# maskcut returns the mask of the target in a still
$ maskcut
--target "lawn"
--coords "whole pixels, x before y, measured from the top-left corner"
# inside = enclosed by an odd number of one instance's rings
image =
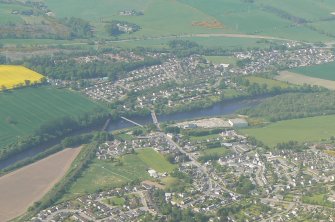
[[[248,79],[250,83],[256,83],[262,85],[262,84],[266,84],[268,88],[278,87],[285,88],[289,87],[290,85],[287,83],[276,80],[270,79],[254,76],[249,76],[245,78]]]
[[[29,85],[40,83],[44,76],[34,71],[29,69],[22,66],[2,65],[0,65],[0,91],[2,91],[6,89],[10,89],[14,88],[19,85],[23,85],[24,86],[28,84]]]
[[[211,135],[201,136],[192,136],[190,137],[190,141],[204,141],[218,138],[221,136],[218,134],[209,134]]]
[[[223,63],[232,65],[236,65],[237,59],[235,57],[229,56],[206,56],[206,59],[213,63],[214,64],[221,64]]]
[[[335,62],[330,62],[332,63],[328,63],[320,65],[310,66],[296,68],[289,70],[296,73],[302,74],[306,76],[318,78],[322,79],[335,81]]]
[[[257,128],[250,128],[241,130],[241,132],[249,136],[252,136],[269,146],[272,147],[279,143],[283,142],[294,141],[302,142],[307,141],[319,141],[323,139],[329,139],[330,137],[335,135],[335,115],[330,115],[328,116],[323,116],[306,118],[290,120],[280,121],[275,123],[269,124],[263,127]]]
[[[146,148],[138,151],[138,157],[151,168],[161,173],[167,172],[169,173],[173,171],[176,167],[176,165],[174,165],[169,162],[165,159],[163,155],[151,148]]]
[[[218,147],[220,148],[216,148],[206,149],[202,151],[201,150],[201,155],[204,156],[213,155],[224,156],[230,153],[230,150],[224,147]]]
[[[14,91],[0,93],[0,147],[14,141],[17,137],[30,135],[43,124],[48,121],[67,116],[79,116],[92,111],[101,106],[92,102],[79,94],[65,90],[50,88],[52,87],[39,87],[37,88],[28,88],[13,90]]]
[[[112,188],[119,187],[129,182],[136,180],[142,180],[151,179],[147,171],[148,167],[146,163],[142,161],[139,155],[134,154],[130,154],[122,157],[118,163],[118,161],[114,162],[107,161],[95,160],[89,166],[82,174],[82,176],[75,181],[63,198],[64,199],[70,198],[74,196],[81,195],[87,193],[91,193],[95,192],[100,189],[108,189]]]

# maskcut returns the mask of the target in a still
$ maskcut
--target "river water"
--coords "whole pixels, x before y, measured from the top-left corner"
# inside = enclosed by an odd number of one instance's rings
[[[166,115],[158,115],[157,118],[159,122],[176,121],[186,120],[205,117],[212,117],[232,114],[241,109],[248,108],[252,107],[258,104],[262,101],[268,97],[259,97],[259,98],[240,100],[235,100],[228,102],[224,102],[216,104],[210,107],[196,110],[188,111]],[[24,151],[13,156],[5,160],[0,161],[0,169],[3,169],[19,161],[29,158],[33,157],[51,147],[46,145]],[[111,121],[108,130],[111,131],[117,130],[134,126],[133,124],[124,120],[120,118],[120,119],[115,121]],[[133,117],[129,119],[143,125],[149,124],[153,123],[150,115],[142,117]]]

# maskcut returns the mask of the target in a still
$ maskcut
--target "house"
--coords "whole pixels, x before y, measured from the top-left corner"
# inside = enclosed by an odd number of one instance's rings
[[[151,169],[149,170],[148,171],[149,175],[154,178],[158,178],[158,175],[156,171]]]
[[[229,119],[229,121],[228,121],[231,127],[242,128],[246,127],[248,126],[248,122],[244,119],[238,118],[234,119]]]

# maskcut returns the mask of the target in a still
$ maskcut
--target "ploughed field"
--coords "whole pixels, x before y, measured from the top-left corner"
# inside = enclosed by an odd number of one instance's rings
[[[6,89],[10,89],[15,88],[20,86],[33,85],[41,82],[44,77],[44,76],[34,71],[29,69],[22,66],[2,65],[0,65],[0,91],[4,91]]]
[[[19,89],[8,92],[0,92],[0,149],[5,145],[11,143],[20,137],[33,134],[40,126],[49,121],[55,120],[66,116],[77,117],[93,111],[100,106],[92,102],[80,94],[66,90],[56,89],[49,87],[41,87],[35,88],[31,87],[27,88]]]
[[[80,148],[73,149],[67,149],[52,155],[44,159],[22,168],[6,175],[0,177],[0,221],[7,221],[23,214],[35,202],[41,199],[56,183],[60,181],[70,167],[73,161],[80,152]]]

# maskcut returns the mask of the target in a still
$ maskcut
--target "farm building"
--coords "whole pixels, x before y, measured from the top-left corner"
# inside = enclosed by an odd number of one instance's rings
[[[228,121],[231,127],[242,128],[246,127],[248,126],[248,122],[244,119],[238,118],[234,119],[229,119],[229,121]]]

